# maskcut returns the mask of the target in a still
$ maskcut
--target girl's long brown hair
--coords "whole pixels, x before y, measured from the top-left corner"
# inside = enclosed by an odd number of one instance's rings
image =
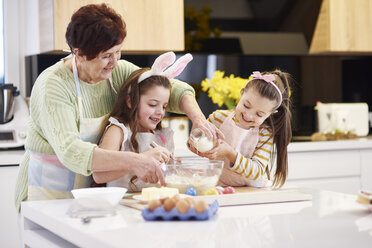
[[[273,143],[273,152],[271,155],[271,161],[273,161],[273,154],[276,153],[276,167],[273,184],[276,186],[280,187],[285,183],[288,172],[288,162],[287,147],[292,137],[291,118],[291,101],[290,97],[291,93],[290,84],[290,75],[277,69],[271,72],[266,72],[261,74],[273,74],[275,78],[274,82],[278,87],[282,93],[282,101],[280,105],[273,114],[272,114],[263,122],[270,127],[272,131]],[[280,99],[279,92],[271,84],[259,79],[254,79],[249,82],[244,89],[244,93],[248,88],[254,88],[262,96],[270,100],[275,100],[279,103]],[[273,165],[270,169],[266,167],[266,172],[269,178]]]
[[[165,88],[170,90],[171,86],[170,82],[168,78],[164,76],[152,76],[138,83],[138,79],[141,74],[146,71],[150,70],[150,68],[143,68],[135,71],[129,76],[122,86],[118,95],[118,99],[115,104],[109,116],[116,118],[117,120],[125,125],[129,125],[132,132],[132,135],[130,140],[133,148],[135,152],[139,152],[138,142],[136,138],[138,131],[138,107],[141,95],[145,94],[146,92],[154,86],[161,86]],[[161,123],[159,123],[155,129],[161,129]],[[108,121],[105,121],[105,127],[108,123]]]

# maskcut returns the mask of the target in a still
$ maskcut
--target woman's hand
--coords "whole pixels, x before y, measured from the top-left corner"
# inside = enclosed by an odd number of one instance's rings
[[[214,140],[212,141],[217,142],[217,139],[224,139],[224,134],[214,125],[208,121],[204,118],[198,118],[193,121],[192,129],[191,131],[196,128],[198,128],[202,129],[208,138]]]
[[[198,104],[196,101],[195,97],[193,95],[185,94],[181,99],[180,104],[180,108],[188,117],[192,122],[192,130],[196,128],[200,128],[204,131],[208,138],[213,139],[214,142],[217,142],[217,139],[224,139],[224,136],[222,132],[218,129],[211,123],[207,121]]]

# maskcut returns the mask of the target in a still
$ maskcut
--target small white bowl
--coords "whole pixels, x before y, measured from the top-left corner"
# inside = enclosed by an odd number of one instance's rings
[[[127,191],[127,189],[123,187],[96,187],[92,188],[85,188],[70,190],[73,195],[75,199],[84,198],[102,199],[105,200],[112,205],[117,205]]]

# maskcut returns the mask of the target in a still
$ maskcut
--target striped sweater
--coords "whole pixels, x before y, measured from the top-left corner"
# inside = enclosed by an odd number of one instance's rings
[[[246,178],[253,180],[259,179],[262,177],[266,177],[266,169],[270,165],[270,159],[273,148],[273,141],[271,129],[266,125],[261,125],[259,129],[259,139],[256,148],[252,157],[244,157],[239,151],[236,159],[234,163],[231,167],[234,171]],[[209,115],[208,121],[209,121],[219,128],[233,110],[218,110]],[[234,118],[232,119],[236,122],[239,122]]]
[[[28,123],[28,132],[25,146],[26,152],[21,162],[15,190],[15,203],[18,210],[21,201],[27,199],[28,185],[28,166],[30,155],[27,150],[48,154],[56,154],[58,158],[67,168],[76,173],[87,176],[93,172],[91,171],[93,151],[96,145],[81,140],[79,134],[79,128],[80,118],[78,108],[76,90],[73,74],[65,65],[63,61],[59,61],[41,73],[34,84],[30,100],[30,117]],[[117,99],[117,95],[113,92],[107,79],[95,84],[89,84],[80,80],[80,86],[82,97],[83,112],[82,114],[84,118],[96,118],[108,114],[111,110]],[[172,79],[171,82],[172,86],[170,100],[166,111],[181,113],[179,106],[179,102],[182,97],[187,94],[194,95],[194,91],[191,86],[180,81]],[[122,85],[132,72],[140,68],[139,67],[125,60],[119,60],[117,65],[112,73],[112,79],[115,90],[119,92]]]

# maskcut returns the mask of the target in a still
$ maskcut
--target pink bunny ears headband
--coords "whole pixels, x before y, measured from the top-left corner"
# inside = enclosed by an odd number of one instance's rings
[[[279,105],[277,106],[280,106],[282,101],[282,94],[278,86],[274,83],[275,77],[273,74],[266,74],[262,75],[259,71],[254,71],[251,75],[253,78],[246,83],[248,83],[253,80],[258,79],[262,80],[268,83],[272,84],[279,94],[280,98]]]
[[[142,73],[138,79],[138,83],[139,83],[148,78],[152,76],[154,76],[158,75],[168,77],[166,78],[171,79],[179,75],[184,69],[189,62],[193,59],[192,55],[188,53],[181,57],[176,61],[176,56],[174,52],[168,52],[161,55],[157,58],[156,59],[150,70],[143,73]]]

